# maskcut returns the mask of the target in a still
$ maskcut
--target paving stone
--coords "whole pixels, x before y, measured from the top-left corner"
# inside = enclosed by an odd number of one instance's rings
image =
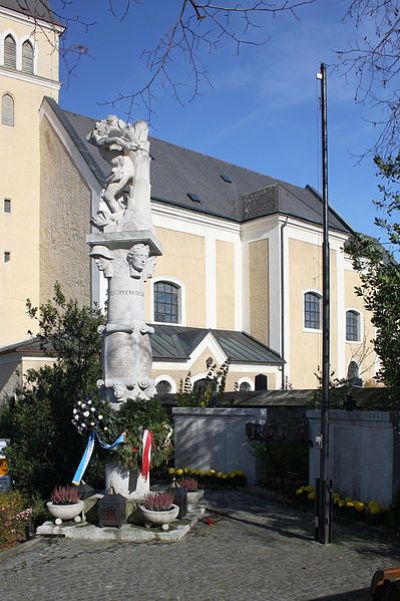
[[[400,551],[387,536],[370,530],[360,523],[347,526],[334,526],[334,544],[323,546],[313,542],[313,516],[311,512],[274,502],[244,492],[220,493],[207,493],[207,504],[214,509],[214,524],[208,525],[201,521],[182,541],[167,546],[156,541],[141,544],[100,541],[96,542],[42,538],[0,555],[0,601],[63,601],[77,595],[88,601],[242,601],[259,601],[365,601],[372,574],[379,568],[400,565]]]

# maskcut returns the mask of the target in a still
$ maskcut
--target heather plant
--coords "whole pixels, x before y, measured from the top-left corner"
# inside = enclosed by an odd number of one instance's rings
[[[151,511],[167,511],[171,509],[173,505],[174,495],[168,492],[163,492],[159,493],[155,493],[149,494],[146,498],[144,502],[144,507]]]
[[[20,540],[24,539],[26,525],[32,521],[32,508],[26,507],[26,503],[22,494],[18,490],[5,493],[0,493],[0,548],[11,546]]]
[[[56,486],[50,496],[51,502],[57,505],[69,505],[77,503],[80,499],[78,490],[76,488],[68,486]]]
[[[197,491],[199,487],[198,484],[198,480],[195,478],[183,478],[183,479],[179,481],[179,486],[184,489],[188,492],[193,492]]]

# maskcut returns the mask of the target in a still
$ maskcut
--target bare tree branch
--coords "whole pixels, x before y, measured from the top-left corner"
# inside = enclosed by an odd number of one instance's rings
[[[339,68],[343,69],[345,75],[355,75],[357,82],[355,93],[355,101],[371,107],[377,116],[371,123],[377,127],[379,133],[376,142],[365,154],[380,154],[387,156],[398,152],[400,128],[400,87],[399,83],[400,67],[400,0],[352,0],[345,17],[354,21],[357,28],[361,28],[364,24],[372,28],[372,33],[364,36],[360,41],[349,44],[348,48],[337,51],[339,62]]]

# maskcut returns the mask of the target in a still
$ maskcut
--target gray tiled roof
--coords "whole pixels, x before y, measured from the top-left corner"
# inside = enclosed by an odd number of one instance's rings
[[[0,0],[0,6],[21,13],[48,21],[55,24],[59,24],[57,17],[52,13],[51,8],[50,0]]]
[[[224,330],[197,328],[155,324],[155,335],[151,337],[153,353],[153,359],[157,361],[176,361],[189,359],[192,353],[202,340],[211,332],[231,363],[282,365],[284,362],[280,356],[268,347],[243,332]]]
[[[240,222],[275,213],[289,215],[308,222],[322,224],[322,203],[319,195],[309,187],[302,188],[224,161],[177,146],[156,138],[151,138],[151,153],[152,157],[151,172],[152,199],[198,212],[221,217],[236,222]],[[101,156],[96,147],[87,142],[86,136],[95,123],[94,119],[60,109],[53,99],[47,98],[47,101],[53,109],[75,143],[97,180],[102,185],[110,170],[110,166]],[[346,233],[352,232],[350,226],[331,209],[330,214],[330,227]],[[200,198],[200,202],[191,201],[187,193],[194,193]],[[228,176],[232,183],[223,180],[220,175]]]
[[[245,333],[233,331],[154,324],[155,333],[150,338],[154,361],[186,361],[203,339],[211,332],[214,336],[231,363],[238,363],[280,365],[284,363],[281,357],[269,348]],[[32,354],[41,353],[40,343],[36,337],[0,348],[0,356],[11,353]],[[46,350],[46,354],[51,354],[51,350]]]

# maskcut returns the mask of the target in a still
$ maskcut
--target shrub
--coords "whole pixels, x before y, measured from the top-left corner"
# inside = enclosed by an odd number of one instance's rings
[[[184,489],[188,492],[194,492],[198,490],[198,480],[195,478],[184,478],[179,482],[179,486]]]
[[[18,490],[5,493],[0,493],[0,548],[9,546],[24,538],[26,524],[32,520],[32,508],[26,508],[25,500],[22,494]]]
[[[144,502],[144,507],[151,511],[167,511],[171,509],[173,504],[174,496],[172,493],[166,492],[160,493],[154,493],[147,496]]]

